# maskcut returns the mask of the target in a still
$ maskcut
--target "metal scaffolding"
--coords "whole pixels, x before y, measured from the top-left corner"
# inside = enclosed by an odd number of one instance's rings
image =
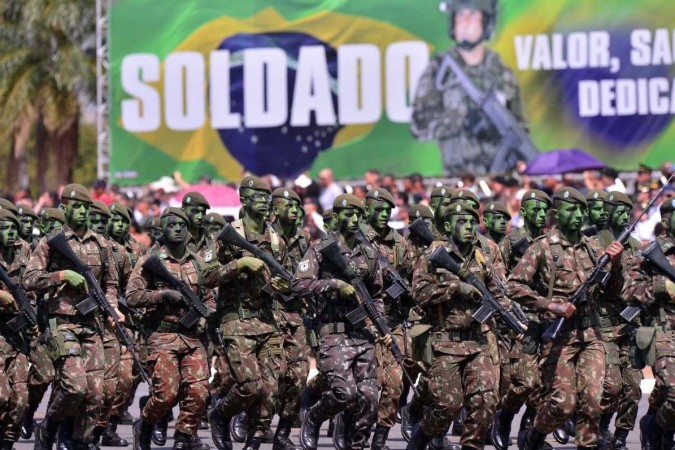
[[[96,112],[97,134],[97,177],[100,179],[108,179],[110,174],[109,172],[110,144],[109,121],[109,105],[108,76],[109,65],[108,54],[108,13],[111,0],[96,0]]]

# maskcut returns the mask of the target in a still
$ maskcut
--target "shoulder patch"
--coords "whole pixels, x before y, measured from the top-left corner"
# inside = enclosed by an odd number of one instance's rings
[[[298,268],[300,272],[305,272],[308,270],[309,266],[309,262],[308,260],[304,260],[300,262]]]

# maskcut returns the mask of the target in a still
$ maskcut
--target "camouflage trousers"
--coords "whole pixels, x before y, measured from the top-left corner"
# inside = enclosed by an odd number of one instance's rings
[[[54,363],[47,353],[45,345],[41,344],[37,335],[31,341],[30,366],[28,380],[28,402],[26,410],[28,414],[33,415],[38,408],[50,384],[53,382],[55,375]]]
[[[527,354],[522,351],[522,343],[514,339],[514,343],[507,359],[506,365],[508,366],[507,375],[502,382],[505,386],[505,393],[501,402],[501,408],[506,411],[516,414],[521,408],[525,404],[530,407],[536,408],[540,397],[541,378],[539,369],[540,359],[538,355],[531,355]]]
[[[535,420],[535,426],[538,431],[547,434],[552,432],[566,421],[576,409],[577,413],[576,444],[580,446],[597,446],[599,436],[599,423],[601,411],[600,403],[602,397],[605,366],[605,347],[598,329],[589,331],[597,331],[593,339],[581,329],[562,333],[556,340],[543,344],[541,352],[541,377],[543,385],[543,396],[538,408]],[[577,337],[582,333],[586,335],[584,340]]]
[[[320,346],[317,362],[318,369],[328,386],[327,390],[323,391],[319,400],[312,408],[310,413],[316,416],[320,421],[324,421],[344,411],[348,411],[352,415],[350,428],[352,439],[351,446],[356,449],[363,448],[368,438],[370,430],[376,419],[378,402],[377,361],[375,355],[374,336],[368,331],[363,329],[346,333],[327,334],[320,337]]]
[[[281,346],[281,341],[277,333],[268,333],[257,335],[247,335],[223,336],[223,343],[229,366],[229,372],[234,382],[231,388],[221,402],[223,415],[227,418],[233,417],[243,411],[247,411],[250,421],[249,433],[250,437],[262,437],[270,427],[277,403],[279,377],[285,373],[286,365]]]
[[[139,375],[134,367],[131,353],[125,349],[120,354],[119,372],[117,379],[116,390],[114,399],[110,414],[111,417],[119,417],[123,414],[133,398],[134,391],[138,384],[139,379]]]
[[[167,333],[155,332],[147,340],[148,364],[151,368],[152,376],[152,384],[148,401],[142,412],[143,420],[151,424],[155,424],[168,413],[175,404],[179,404],[179,414],[175,426],[176,430],[191,435],[197,434],[199,421],[204,416],[208,391],[208,368],[206,352],[202,343],[198,336],[188,336],[177,333]]]
[[[97,424],[98,427],[106,427],[114,402],[117,390],[117,386],[120,369],[120,358],[121,354],[120,345],[118,340],[114,333],[106,329],[103,335],[104,363],[103,403],[102,403]]]
[[[378,343],[376,346],[376,354],[378,362],[377,375],[378,383],[381,387],[378,410],[377,424],[389,428],[394,426],[399,405],[399,400],[403,390],[403,369],[397,362],[388,348]],[[411,355],[412,340],[408,335],[408,342],[404,342],[404,335],[402,327],[399,325],[392,329],[392,334],[399,348],[405,355]],[[413,380],[414,381],[419,371],[418,365],[411,360],[405,360],[406,369]]]
[[[47,411],[49,419],[58,422],[70,417],[74,417],[73,439],[86,443],[92,442],[92,433],[97,420],[103,399],[104,367],[104,352],[99,331],[95,328],[84,324],[64,324],[56,327],[53,332],[54,338],[63,343],[58,350],[60,355],[54,364],[55,370],[54,394]]]
[[[215,361],[214,359],[213,368],[215,369],[215,373],[209,385],[209,389],[210,395],[223,396],[227,394],[234,384],[234,381],[230,374],[230,370],[228,360],[226,355],[214,355]]]
[[[638,408],[642,395],[641,386],[640,386],[643,375],[641,369],[636,369],[632,367],[629,356],[630,344],[628,335],[619,341],[620,351],[620,367],[622,379],[622,387],[616,412],[617,414],[615,421],[616,428],[631,430],[634,428],[638,412]]]
[[[18,439],[28,398],[28,390],[27,385],[29,369],[28,358],[24,354],[17,351],[0,334],[0,441],[15,443]]]
[[[671,430],[675,429],[675,331],[671,330],[666,332],[658,330],[655,337],[656,353],[656,359],[653,371],[656,381],[654,389],[651,394],[649,400],[650,410],[656,410],[656,420],[659,425],[665,429]]]
[[[281,419],[295,420],[300,412],[302,394],[306,386],[309,367],[307,358],[308,349],[305,326],[296,324],[302,323],[297,313],[284,312],[288,320],[280,324],[283,343],[283,352],[287,367],[284,375],[279,378],[279,407],[278,414]]]
[[[605,374],[603,382],[603,390],[601,402],[601,414],[613,414],[617,409],[622,387],[622,377],[620,363],[620,353],[618,345],[612,341],[604,341],[605,353]]]
[[[495,389],[495,368],[487,344],[480,345],[473,341],[458,342],[438,341],[433,344],[434,350],[434,358],[426,377],[427,381],[424,390],[428,405],[420,423],[421,428],[426,436],[442,436],[464,406],[467,414],[460,442],[463,448],[471,448],[482,449],[490,421],[494,415],[497,403]]]

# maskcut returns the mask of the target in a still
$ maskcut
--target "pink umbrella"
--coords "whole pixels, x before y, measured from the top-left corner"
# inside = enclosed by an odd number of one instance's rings
[[[241,206],[237,190],[229,186],[220,184],[197,184],[184,189],[173,197],[173,200],[178,203],[182,202],[183,197],[189,192],[199,192],[205,197],[210,204],[212,209],[228,207],[234,207],[238,208]]]

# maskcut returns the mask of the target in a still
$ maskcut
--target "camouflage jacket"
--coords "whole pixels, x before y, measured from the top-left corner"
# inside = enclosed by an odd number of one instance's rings
[[[292,286],[294,293],[302,297],[310,299],[318,320],[321,324],[347,322],[346,314],[359,307],[356,297],[344,299],[337,294],[337,280],[348,282],[347,278],[331,263],[324,258],[319,250],[333,235],[313,243],[297,268]],[[381,270],[377,254],[373,254],[368,248],[357,242],[351,251],[342,238],[338,236],[338,243],[341,254],[353,264],[369,292],[377,309],[383,313],[382,293],[383,283]],[[371,323],[367,318],[366,323]]]
[[[21,285],[24,277],[24,273],[30,257],[30,248],[29,244],[21,240],[17,240],[14,245],[14,259],[9,265],[0,252],[0,265],[4,268],[12,282]],[[4,323],[15,315],[20,308],[15,299],[12,306],[0,306],[0,323]],[[10,292],[7,286],[0,282],[0,290]],[[32,304],[34,296],[27,295]]]
[[[497,300],[506,307],[510,306],[494,278],[504,276],[504,271],[498,247],[490,240],[481,241],[478,236],[474,242],[474,249],[468,258],[463,257],[452,241],[447,239],[435,241],[422,255],[416,262],[413,277],[413,284],[414,299],[427,313],[427,318],[437,331],[442,330],[456,330],[479,329],[481,325],[471,317],[479,306],[476,301],[459,296],[457,292],[460,285],[460,280],[458,276],[442,268],[438,267],[429,261],[431,254],[439,247],[443,247],[460,263],[463,268],[472,272],[483,282]],[[485,254],[489,252],[490,256]]]
[[[231,245],[224,245],[217,241],[216,246],[218,264],[213,264],[205,257],[207,264],[204,275],[206,286],[212,288],[218,288],[218,313],[221,319],[221,330],[226,336],[243,335],[254,335],[270,333],[277,331],[272,312],[274,297],[264,289],[271,279],[268,271],[263,271],[259,273],[241,272],[237,270],[237,259],[253,254]],[[282,266],[286,266],[287,253],[285,241],[272,227],[269,223],[265,224],[263,234],[256,233],[244,226],[242,221],[236,221],[232,224],[238,232],[243,233],[246,240],[273,256]]]
[[[49,314],[53,314],[73,316],[79,314],[76,305],[87,298],[89,293],[84,289],[74,289],[63,279],[62,270],[74,270],[74,266],[62,256],[50,248],[47,242],[49,235],[42,239],[32,254],[26,269],[24,280],[25,288],[39,294],[49,291],[47,306]],[[69,227],[64,226],[63,231],[71,247],[76,255],[91,268],[92,273],[100,285],[109,303],[116,308],[118,295],[119,275],[113,256],[111,244],[107,239],[89,230],[84,235],[81,240]]]
[[[215,239],[205,230],[203,230],[201,238],[197,240],[189,231],[185,242],[187,247],[189,251],[197,255],[203,259],[211,259],[210,254],[215,251],[216,243]]]
[[[471,117],[479,107],[473,103],[450,70],[444,82],[444,89],[440,92],[436,86],[436,75],[442,63],[443,52],[432,58],[418,82],[410,125],[413,136],[422,141],[439,141],[444,165],[448,174],[457,174],[469,170],[483,174],[489,169],[492,158],[496,153],[499,139],[494,131],[477,137],[467,131],[464,124],[467,116]],[[503,64],[496,53],[487,49],[482,63],[467,67],[455,46],[447,51],[457,62],[478,88],[486,93],[492,91],[518,121],[524,124],[523,109],[518,84],[512,71]]]
[[[285,241],[288,255],[284,268],[292,275],[309,248],[310,239],[308,234],[304,229],[300,228],[296,229],[296,234],[289,239],[284,236],[281,228],[275,221],[274,226],[279,236]],[[289,293],[282,297],[277,298],[274,304],[276,310],[286,312],[301,313],[305,306],[304,302],[296,296]],[[283,320],[292,321],[297,326],[302,325],[302,320],[299,315],[291,316],[284,314]],[[277,321],[283,318],[277,317]]]
[[[499,245],[503,256],[507,274],[511,273],[522,257],[513,247],[513,246],[524,237],[530,241],[530,246],[533,239],[529,232],[524,227],[522,228],[514,229]]]
[[[142,266],[151,255],[146,255],[141,257],[133,269],[126,290],[126,299],[129,306],[135,308],[146,308],[144,322],[149,329],[153,330],[167,326],[166,330],[172,325],[176,328],[181,318],[190,310],[185,304],[171,304],[166,302],[154,295],[157,290],[174,289],[146,271]],[[205,288],[203,281],[203,269],[204,263],[201,258],[187,250],[182,259],[176,259],[164,246],[160,246],[156,254],[162,263],[173,276],[187,284],[192,290],[208,307],[215,309],[215,301],[210,290]],[[202,317],[195,328],[191,330],[180,329],[180,333],[196,335],[205,329],[206,320]]]
[[[628,275],[622,293],[623,298],[630,304],[644,306],[648,315],[654,320],[657,325],[662,327],[666,330],[675,330],[675,299],[670,296],[666,289],[667,277],[642,256],[637,255],[629,269]],[[657,240],[670,264],[675,268],[675,239],[671,237],[658,236]]]
[[[554,229],[534,240],[512,272],[507,287],[509,298],[538,313],[540,320],[548,321],[554,319],[553,315],[546,310],[550,302],[567,302],[583,283],[597,262],[600,246],[597,239],[583,236],[578,244],[574,245],[564,238],[558,230]],[[588,318],[591,324],[597,324],[596,308],[598,295],[604,295],[618,297],[624,280],[619,267],[614,267],[610,264],[606,267],[610,271],[610,278],[604,289],[597,284],[589,293],[587,303],[577,306],[576,318]]]
[[[409,249],[410,243],[394,229],[388,227],[388,231],[383,238],[369,225],[364,234],[365,236],[374,246],[389,262],[392,268],[398,272],[405,281],[410,282],[413,268],[410,264],[411,260],[405,257],[411,254],[413,250]],[[400,324],[403,320],[403,309],[412,306],[412,299],[404,294],[399,297],[395,300],[386,294],[386,290],[394,283],[388,278],[386,267],[381,267],[383,274],[384,289],[383,298],[385,313],[393,324]]]

